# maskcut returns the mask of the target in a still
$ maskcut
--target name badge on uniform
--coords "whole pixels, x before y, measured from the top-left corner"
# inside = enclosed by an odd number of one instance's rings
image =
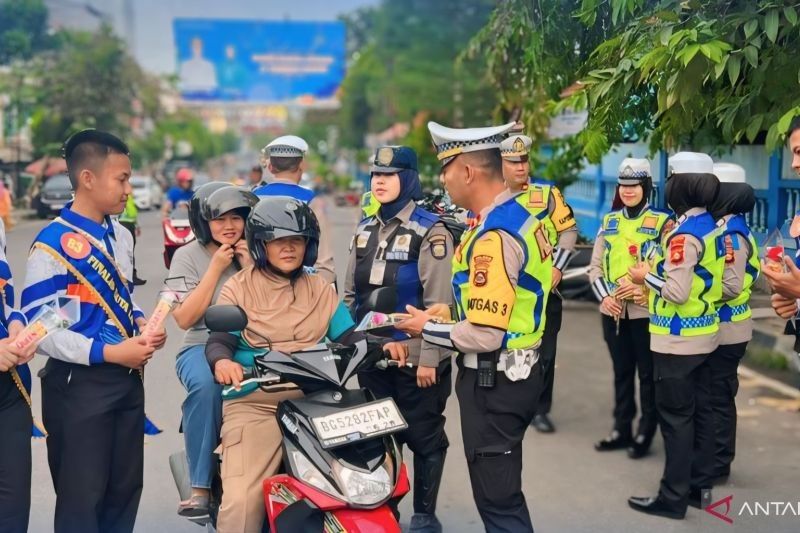
[[[404,252],[408,253],[410,251],[411,241],[411,235],[400,235],[394,239],[393,243],[392,252]]]
[[[370,273],[369,283],[372,285],[383,285],[386,266],[386,261],[381,259],[382,260],[375,260],[373,262],[372,267]]]
[[[543,192],[542,188],[534,187],[529,190],[528,207],[541,208],[546,206]]]
[[[371,233],[363,231],[357,235],[356,242],[356,247],[360,249],[361,248],[365,248],[367,245]]]
[[[657,234],[657,230],[658,218],[654,216],[645,216],[641,225],[638,231],[645,234],[653,236]]]

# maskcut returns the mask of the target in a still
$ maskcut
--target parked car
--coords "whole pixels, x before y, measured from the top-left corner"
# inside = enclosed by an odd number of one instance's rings
[[[132,176],[130,182],[133,189],[133,193],[134,201],[137,207],[142,210],[149,210],[155,208],[161,208],[163,201],[163,191],[161,186],[153,177],[147,176]]]
[[[58,174],[47,179],[43,185],[37,202],[35,198],[36,209],[38,217],[43,219],[52,216],[56,216],[66,204],[72,200],[73,196],[73,190],[69,178],[66,174]]]

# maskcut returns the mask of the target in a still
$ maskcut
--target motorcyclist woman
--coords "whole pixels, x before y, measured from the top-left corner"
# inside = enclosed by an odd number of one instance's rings
[[[192,496],[179,504],[178,514],[196,518],[208,514],[209,490],[215,469],[213,451],[218,445],[222,414],[221,399],[221,387],[216,383],[205,359],[205,346],[208,336],[203,317],[207,307],[215,302],[224,283],[241,268],[249,265],[252,261],[243,238],[245,221],[251,208],[259,200],[252,193],[228,184],[210,183],[201,187],[190,202],[190,220],[197,239],[177,250],[172,261],[167,284],[183,285],[188,290],[173,313],[176,324],[186,331],[176,362],[177,374],[187,393],[182,407],[185,448],[188,461]]]
[[[255,264],[235,274],[223,287],[216,303],[240,306],[249,318],[247,330],[235,333],[211,333],[206,349],[206,356],[218,382],[238,388],[243,378],[244,368],[253,366],[254,354],[269,349],[290,353],[311,347],[325,339],[348,345],[365,337],[353,331],[355,326],[346,307],[339,301],[334,288],[326,279],[308,270],[315,264],[319,242],[319,224],[308,205],[289,197],[264,197],[252,211],[246,223],[246,235],[249,252]],[[222,476],[223,495],[217,521],[217,530],[221,533],[259,533],[266,515],[261,482],[277,472],[282,462],[281,435],[275,415],[280,401],[301,397],[302,393],[293,383],[282,383],[263,390],[255,386],[244,386],[223,400],[222,442]],[[406,353],[403,346],[389,342],[383,348],[391,353]]]

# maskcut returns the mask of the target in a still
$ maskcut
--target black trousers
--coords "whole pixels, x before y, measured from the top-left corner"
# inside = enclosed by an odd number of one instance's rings
[[[43,417],[49,436],[47,440],[48,460],[56,494],[55,533],[120,533],[133,531],[143,484],[144,396],[143,385],[138,373],[117,365],[107,364],[87,367],[50,359],[42,371]]]
[[[539,363],[534,366],[528,380],[512,382],[501,372],[496,373],[496,386],[492,389],[477,387],[477,371],[463,367],[463,356],[458,356],[459,371],[456,382],[456,393],[459,401],[462,435],[474,499],[486,531],[490,533],[501,532],[533,532],[533,526],[522,488],[522,441],[526,431],[536,412],[536,403],[542,390],[542,370]]]
[[[550,293],[545,310],[546,320],[540,347],[540,362],[542,366],[543,378],[543,384],[537,404],[537,415],[549,414],[552,406],[555,364],[557,348],[557,341],[562,323],[562,298],[556,293]]]
[[[136,234],[136,230],[137,226],[136,223],[128,222],[120,222],[121,225],[127,229],[128,229],[132,236],[133,240],[132,248],[133,260],[133,264],[134,280],[138,277],[136,274],[135,248],[137,239]]]
[[[715,477],[728,475],[735,455],[737,416],[735,398],[739,387],[739,383],[737,371],[739,363],[744,356],[748,342],[729,345],[721,345],[710,355],[709,362],[711,373],[711,405],[713,413],[714,427],[714,459],[713,464]]]
[[[31,470],[32,466],[31,445],[32,418],[30,409],[14,383],[10,373],[0,371],[0,427],[2,431],[0,438],[0,531],[4,533],[25,533],[28,529],[31,498]]]
[[[632,423],[636,416],[637,410],[635,398],[635,388],[636,375],[638,370],[641,415],[637,432],[650,440],[655,433],[657,426],[657,415],[655,403],[655,390],[653,378],[653,359],[650,348],[649,319],[620,319],[619,324],[619,331],[617,335],[617,324],[613,317],[601,314],[603,335],[613,361],[615,395],[614,418],[614,428],[623,435],[632,436]]]
[[[698,355],[672,355],[653,352],[654,362],[656,402],[665,448],[666,461],[659,492],[660,496],[676,510],[685,510],[688,503],[688,495],[691,487],[710,487],[713,476],[713,424],[710,397],[711,375],[708,354]]]
[[[449,359],[440,362],[437,372],[437,384],[431,387],[423,388],[418,387],[416,381],[416,368],[390,368],[386,370],[373,369],[359,373],[359,383],[373,392],[377,398],[391,397],[396,402],[408,425],[408,429],[396,436],[400,444],[407,444],[414,454],[414,513],[435,514],[437,498],[443,470],[445,454],[449,444],[444,428],[445,422],[444,409],[452,388],[452,365]]]

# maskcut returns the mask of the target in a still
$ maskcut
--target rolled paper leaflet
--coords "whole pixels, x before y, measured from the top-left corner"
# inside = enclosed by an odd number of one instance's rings
[[[55,308],[49,305],[45,304],[35,318],[20,332],[15,343],[18,348],[24,349],[32,345],[36,345],[48,336],[56,331],[70,327],[72,321],[58,312]]]
[[[388,314],[370,311],[365,315],[356,328],[355,331],[365,331],[378,329],[392,327],[401,322],[410,318],[410,315],[399,313],[394,313]]]
[[[177,294],[172,291],[163,291],[155,308],[142,333],[146,337],[152,337],[160,332],[168,315],[172,310],[175,304],[178,300]]]

